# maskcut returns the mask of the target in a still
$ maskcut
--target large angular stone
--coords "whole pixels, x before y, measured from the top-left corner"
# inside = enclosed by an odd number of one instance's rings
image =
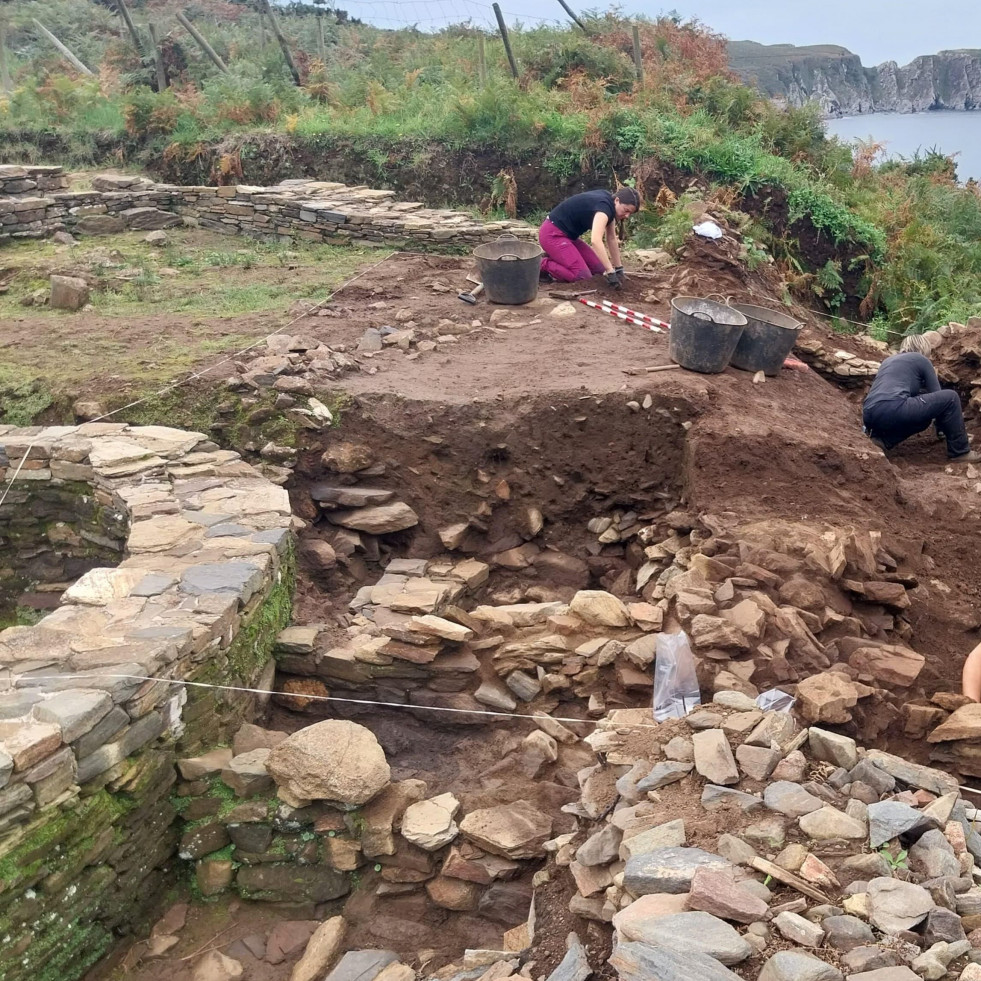
[[[327,450],[322,454],[321,461],[326,468],[332,471],[340,473],[354,473],[368,468],[376,461],[373,451],[367,445],[344,441],[340,441],[329,446]]]
[[[347,923],[342,916],[335,916],[327,920],[318,927],[310,938],[300,959],[294,967],[289,981],[321,981],[342,948]]]
[[[271,751],[266,765],[277,784],[295,798],[303,800],[326,800],[355,805],[367,803],[389,784],[390,770],[383,751],[370,730],[347,720],[327,720],[300,730],[290,736]]]
[[[451,794],[447,793],[434,798],[409,805],[402,818],[401,833],[409,842],[426,851],[436,851],[454,840],[460,831],[454,819],[460,808],[460,802]]]
[[[584,981],[591,976],[592,972],[585,949],[576,934],[572,933],[567,938],[567,953],[559,964],[548,977],[547,981]]]
[[[852,721],[852,715],[849,709],[855,706],[861,696],[859,690],[870,691],[864,686],[860,686],[845,676],[837,672],[824,672],[801,680],[796,688],[801,714],[807,722],[841,724]]]
[[[637,940],[654,947],[668,947],[683,953],[687,951],[705,954],[726,965],[736,964],[750,956],[753,949],[732,927],[717,917],[702,911],[676,913],[652,919],[638,928]]]
[[[910,762],[879,750],[869,750],[866,754],[866,760],[889,774],[896,779],[911,786],[923,789],[938,795],[943,795],[959,791],[957,780],[949,774],[939,770]]]
[[[709,868],[698,868],[692,879],[689,903],[690,909],[705,911],[723,919],[746,924],[765,919],[769,906],[759,897],[740,887],[730,873],[716,871]]]
[[[119,234],[125,231],[125,224],[122,218],[114,215],[102,214],[94,214],[82,217],[75,226],[75,233],[83,235],[112,235]]]
[[[909,850],[910,867],[930,879],[945,877],[958,877],[960,873],[960,863],[952,847],[942,832],[934,828],[925,832]]]
[[[654,947],[644,943],[635,942],[617,945],[608,962],[615,968],[621,981],[694,981],[741,981],[737,975],[708,955],[692,951],[681,951],[668,947]]]
[[[246,562],[231,562],[206,563],[190,567],[182,573],[179,587],[180,591],[192,595],[199,595],[213,593],[238,595],[241,605],[245,605],[263,584],[264,578],[262,570],[256,566]]]
[[[830,806],[825,806],[817,810],[805,815],[799,819],[801,830],[811,838],[817,840],[828,840],[840,838],[853,840],[865,838],[867,831],[864,823]]]
[[[981,703],[971,703],[958,708],[940,725],[935,728],[927,737],[928,742],[933,743],[960,740],[977,740],[981,735]]]
[[[466,815],[460,823],[460,830],[466,837],[485,850],[509,859],[527,859],[545,856],[544,844],[552,834],[552,819],[524,799],[513,803],[473,811]]]
[[[272,789],[273,782],[268,772],[267,763],[270,750],[266,748],[258,748],[233,757],[222,771],[221,778],[224,783],[235,791],[238,797],[250,797],[265,793]]]
[[[715,810],[724,806],[735,805],[746,814],[763,807],[763,800],[758,797],[738,790],[734,788],[722,787],[710,784],[706,784],[702,791],[701,804],[705,810]]]
[[[127,209],[121,212],[121,216],[130,230],[158,230],[173,227],[180,224],[181,220],[178,215],[157,208],[144,206]]]
[[[758,981],[843,981],[843,974],[831,965],[811,955],[795,950],[778,951],[765,964],[758,977]]]
[[[846,952],[860,946],[874,944],[875,937],[871,929],[861,920],[854,916],[846,915],[835,915],[824,918],[820,923],[825,932],[827,945],[839,951]]]
[[[818,760],[830,762],[849,770],[859,762],[855,740],[839,734],[816,728],[812,726],[808,731],[809,747],[812,755]]]
[[[773,923],[777,930],[787,939],[801,946],[820,947],[824,938],[824,929],[819,925],[814,923],[795,913],[785,910],[774,918]]]
[[[870,846],[875,850],[885,843],[904,834],[921,832],[933,826],[931,821],[923,815],[923,813],[900,801],[888,800],[880,802],[876,802],[868,806]]]
[[[59,693],[34,706],[32,714],[38,721],[53,723],[61,727],[62,739],[66,744],[72,742],[91,730],[113,707],[112,699],[107,693],[100,691],[89,691],[78,689]]]
[[[802,817],[819,809],[825,804],[821,799],[808,793],[798,784],[787,781],[776,781],[765,787],[763,799],[766,807],[793,819]]]
[[[400,961],[398,956],[394,951],[373,949],[348,951],[323,981],[372,981],[389,965]]]
[[[692,734],[695,769],[712,784],[724,786],[735,784],[739,782],[739,772],[728,741],[724,733],[718,729],[709,729]]]
[[[593,866],[609,864],[617,860],[619,856],[619,850],[623,834],[621,830],[610,824],[594,834],[589,838],[577,849],[576,859],[582,866]]]
[[[936,905],[929,892],[920,886],[888,877],[881,877],[871,880],[866,891],[869,919],[871,923],[885,933],[895,935],[911,929],[921,922]]]
[[[849,665],[858,671],[860,680],[880,685],[885,684],[908,688],[914,682],[925,664],[925,657],[910,649],[899,645],[884,645],[858,648],[848,658]]]
[[[635,855],[639,855],[659,848],[684,846],[686,838],[684,822],[681,818],[634,833],[625,833],[619,848],[619,857],[625,861]]]
[[[693,763],[677,762],[668,760],[655,765],[646,776],[636,783],[636,790],[643,793],[664,787],[682,779],[690,773],[693,767]]]
[[[621,600],[609,593],[601,590],[580,590],[573,597],[569,605],[569,612],[577,616],[586,623],[596,626],[621,627],[629,626],[632,622],[629,613]]]
[[[668,847],[633,856],[627,861],[624,873],[624,885],[633,896],[641,896],[653,893],[682,893],[690,891],[693,876],[698,868],[706,867],[722,871],[731,871],[732,865],[721,857],[698,848]]]
[[[751,642],[741,630],[736,625],[725,619],[705,614],[699,614],[692,619],[690,630],[692,640],[695,645],[700,648],[747,650],[751,648]]]
[[[760,747],[741,745],[737,749],[735,754],[740,768],[749,778],[762,782],[769,778],[782,757],[781,751]]]
[[[372,534],[388,534],[408,529],[418,524],[418,516],[406,503],[397,501],[390,504],[345,511],[328,512],[327,517],[331,523],[347,528]]]
[[[354,486],[337,486],[319,483],[312,486],[309,491],[312,498],[316,501],[338,507],[353,508],[382,505],[391,501],[394,496],[394,491],[389,490]]]
[[[655,919],[688,911],[688,893],[680,894],[653,894],[641,897],[614,914],[612,922],[616,931],[618,943],[641,940],[649,922]]]

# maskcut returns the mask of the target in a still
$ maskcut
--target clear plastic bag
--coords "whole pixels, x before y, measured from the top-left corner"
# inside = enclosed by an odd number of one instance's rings
[[[683,632],[673,634],[659,633],[656,637],[656,650],[653,689],[653,714],[656,721],[660,722],[675,718],[683,718],[694,708],[700,705],[700,692],[696,674],[696,666],[687,635]]]
[[[758,708],[764,711],[779,711],[788,712],[793,708],[796,703],[796,698],[787,693],[778,689],[775,689],[759,694],[755,701]]]

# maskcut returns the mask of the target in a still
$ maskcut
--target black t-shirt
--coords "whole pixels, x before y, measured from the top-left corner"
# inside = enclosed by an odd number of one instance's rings
[[[907,352],[891,356],[882,362],[864,403],[865,407],[885,401],[913,397],[922,394],[939,392],[941,388],[934,368],[930,360],[923,355],[915,352]]]
[[[548,216],[552,223],[572,239],[577,239],[592,228],[593,220],[596,214],[602,212],[612,221],[615,219],[615,203],[613,194],[606,190],[599,189],[581,193],[568,198],[552,209]]]

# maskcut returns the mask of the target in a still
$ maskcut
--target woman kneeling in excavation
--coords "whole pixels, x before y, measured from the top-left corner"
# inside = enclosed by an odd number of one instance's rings
[[[624,276],[614,221],[626,219],[640,208],[639,193],[632,188],[622,187],[615,194],[603,189],[580,193],[565,200],[553,209],[540,228],[539,241],[546,255],[541,264],[542,276],[561,283],[587,279],[604,272],[607,284],[620,289]],[[579,240],[588,230],[591,234],[592,247]]]

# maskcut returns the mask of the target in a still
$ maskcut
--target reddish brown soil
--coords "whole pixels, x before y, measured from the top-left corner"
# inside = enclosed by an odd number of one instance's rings
[[[363,361],[363,372],[345,377],[338,386],[352,398],[338,431],[308,438],[292,488],[298,513],[304,513],[304,485],[325,476],[319,457],[327,442],[341,438],[368,443],[387,469],[373,484],[393,487],[422,517],[419,530],[391,542],[401,556],[429,556],[441,550],[437,529],[465,517],[501,478],[508,481],[512,498],[543,509],[546,543],[583,555],[586,521],[617,506],[656,516],[680,503],[696,512],[730,512],[746,521],[781,519],[882,529],[884,546],[920,583],[909,618],[914,630],[912,645],[928,657],[921,685],[926,692],[957,689],[962,657],[977,641],[981,571],[976,560],[981,478],[945,470],[942,447],[924,437],[910,441],[887,459],[861,435],[860,393],[845,393],[810,371],[785,370],[762,385],[734,368],[713,376],[674,370],[646,373],[647,366],[668,364],[667,339],[577,304],[568,317],[553,317],[546,295],[526,307],[506,310],[509,326],[487,331],[494,306],[485,301],[467,308],[456,298],[470,264],[464,260],[417,256],[394,259],[339,295],[331,307],[340,317],[306,317],[293,331],[353,350],[365,329],[411,318],[421,332],[435,333],[440,319],[482,323],[449,348],[412,358],[391,348]],[[460,728],[434,726],[403,714],[344,712],[376,730],[398,778],[421,777],[433,793],[454,790],[467,809],[526,796],[561,818],[559,805],[577,794],[574,772],[584,763],[567,753],[542,781],[511,774],[507,782],[484,779],[525,734],[522,725]],[[350,945],[391,946],[406,953],[433,948],[433,966],[459,956],[465,947],[497,946],[503,926],[476,915],[433,910],[419,894],[379,901],[364,887],[346,904],[353,926]],[[661,274],[633,278],[615,299],[667,320],[671,295],[712,294],[779,308],[774,285],[698,248],[687,263]],[[568,878],[563,872],[540,892],[539,922],[548,938],[534,972],[545,975],[562,957],[566,932],[577,929],[599,960],[609,934],[568,914]],[[344,628],[346,599],[359,583],[377,578],[379,567],[365,564],[361,576],[316,581],[305,573],[297,591],[296,620]],[[693,796],[679,785],[664,792],[700,844],[724,829],[725,815],[705,815]],[[170,957],[125,976],[144,981],[186,976]],[[275,709],[269,724],[298,729],[311,717]],[[285,979],[286,970],[248,963],[246,978]],[[923,748],[909,745],[892,726],[889,747],[916,757]],[[627,402],[648,396],[654,401],[651,411],[632,411]],[[493,588],[528,590],[531,585],[501,577]],[[823,322],[811,321],[810,329],[826,332]],[[207,931],[197,929],[188,952]]]

